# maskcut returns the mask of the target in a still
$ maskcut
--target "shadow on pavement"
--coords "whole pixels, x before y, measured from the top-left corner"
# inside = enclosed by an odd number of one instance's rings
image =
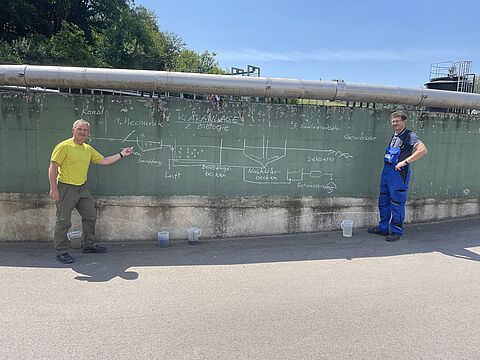
[[[388,243],[381,236],[369,234],[363,229],[355,229],[352,238],[345,238],[338,232],[311,233],[210,241],[204,240],[197,245],[188,245],[187,240],[174,242],[167,248],[159,248],[154,240],[150,243],[118,243],[108,244],[109,252],[105,254],[83,254],[79,249],[69,252],[78,260],[70,265],[63,265],[56,261],[52,243],[0,243],[0,267],[70,268],[79,274],[75,279],[80,281],[103,282],[119,277],[125,280],[134,280],[138,278],[138,273],[128,269],[134,267],[161,266],[166,267],[171,266],[224,265],[300,261],[335,259],[348,259],[393,256],[411,254],[437,252],[460,259],[467,260],[480,261],[480,255],[468,249],[480,246],[480,217],[407,226],[404,238],[398,242]]]

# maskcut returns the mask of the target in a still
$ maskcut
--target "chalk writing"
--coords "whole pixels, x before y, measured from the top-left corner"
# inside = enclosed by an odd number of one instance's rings
[[[180,123],[209,123],[222,124],[220,123],[233,124],[243,126],[243,118],[239,116],[233,115],[228,115],[216,113],[209,112],[200,115],[193,111],[191,115],[188,117],[181,115],[180,117],[180,121],[174,121]]]
[[[364,134],[362,131],[361,135],[357,136],[349,134],[345,134],[344,137],[344,139],[348,140],[359,141],[373,141],[377,138],[374,136],[364,136]]]
[[[215,124],[208,123],[204,124],[197,124],[196,130],[210,130],[218,132],[223,132],[221,131],[228,132],[230,129],[229,125],[219,124]]]
[[[115,123],[122,126],[143,126],[154,127],[156,126],[163,127],[163,124],[159,121],[161,120],[151,119],[139,119],[133,120],[128,117],[124,117],[122,118],[118,117],[114,119],[114,123]]]
[[[167,179],[173,179],[175,180],[181,177],[183,175],[178,171],[170,172],[166,171],[164,177]]]
[[[280,173],[280,171],[278,170],[276,170],[272,167],[268,168],[248,168],[248,172],[249,174],[264,175],[274,175]]]
[[[319,184],[302,182],[298,182],[297,184],[297,188],[314,189],[322,189],[326,191],[327,193],[331,193],[335,190],[337,189],[337,185],[333,182],[330,182],[326,184]]]
[[[331,162],[335,161],[335,158],[333,157],[327,156],[311,155],[307,155],[306,160],[308,162]]]
[[[264,135],[259,139],[242,139],[243,146],[225,146],[222,137],[218,145],[212,145],[189,143],[179,144],[176,138],[168,142],[150,140],[143,134],[133,130],[119,138],[91,138],[96,140],[113,141],[124,143],[134,143],[140,158],[136,161],[140,164],[157,167],[168,167],[164,174],[165,179],[178,180],[184,173],[175,169],[180,168],[193,168],[200,167],[203,172],[197,175],[213,179],[226,179],[232,176],[238,176],[236,169],[241,169],[242,176],[241,181],[251,184],[266,185],[289,185],[294,184],[299,189],[322,190],[329,194],[334,192],[337,188],[333,173],[315,169],[291,169],[285,164],[293,164],[298,157],[295,153],[305,153],[306,163],[317,164],[344,161],[354,157],[350,153],[333,149],[317,149],[289,147],[287,139],[275,140],[276,144],[272,144],[272,140]],[[158,155],[145,157],[155,151]],[[293,156],[290,160],[285,158]],[[225,162],[225,158],[230,160]]]
[[[228,176],[224,173],[220,172],[215,172],[205,171],[205,172],[204,176],[208,177],[221,178],[225,178]]]
[[[84,109],[83,107],[82,110],[81,115],[103,115],[104,113],[104,107],[102,106],[99,107],[99,109],[94,109],[96,110],[89,109],[89,108],[87,105]]]
[[[137,160],[138,163],[152,165],[156,165],[156,167],[160,167],[162,164],[162,162],[158,160],[153,159],[155,158],[149,159],[141,159],[141,158]]]
[[[343,130],[336,125],[325,124],[327,125],[316,124],[312,124],[304,123],[299,124],[295,121],[291,121],[290,124],[290,129],[295,130],[299,129],[308,130],[318,130],[336,132],[336,131],[340,131]]]
[[[230,168],[226,166],[216,165],[207,165],[203,164],[202,167],[203,170],[217,171],[224,172],[228,172],[231,170]]]

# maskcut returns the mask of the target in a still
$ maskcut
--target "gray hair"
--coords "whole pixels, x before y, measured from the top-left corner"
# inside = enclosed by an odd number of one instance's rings
[[[79,125],[83,124],[88,126],[90,129],[90,125],[89,122],[83,119],[79,119],[77,120],[73,123],[73,127],[72,128],[74,129]]]

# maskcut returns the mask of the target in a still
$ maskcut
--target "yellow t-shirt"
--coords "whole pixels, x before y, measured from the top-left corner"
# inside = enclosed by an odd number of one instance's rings
[[[75,143],[72,137],[56,145],[51,156],[51,161],[56,162],[59,166],[59,171],[57,181],[64,183],[75,185],[83,185],[87,180],[87,175],[90,162],[97,163],[101,162],[104,158],[102,155],[91,146],[85,143],[81,145]]]

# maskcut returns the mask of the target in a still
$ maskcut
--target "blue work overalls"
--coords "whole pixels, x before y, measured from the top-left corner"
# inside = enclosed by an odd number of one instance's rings
[[[406,141],[412,130],[405,129],[398,137],[402,143],[400,147],[391,147],[391,143],[387,146],[384,159],[384,167],[381,175],[380,186],[380,194],[378,203],[380,215],[380,221],[377,229],[382,232],[403,235],[403,226],[405,215],[405,206],[410,175],[410,165],[408,164],[399,171],[395,170],[396,165],[410,156],[413,151],[413,146],[408,145]]]

